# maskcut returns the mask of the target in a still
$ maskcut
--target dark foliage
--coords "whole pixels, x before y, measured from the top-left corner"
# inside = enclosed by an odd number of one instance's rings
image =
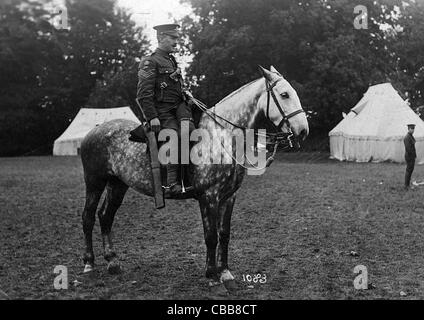
[[[367,0],[360,2],[368,9],[368,29],[354,29],[354,8],[358,3],[345,0],[212,0],[186,0],[194,7],[195,17],[186,17],[183,22],[189,43],[187,51],[195,56],[188,71],[196,95],[211,105],[243,84],[258,77],[257,65],[269,66],[274,65],[293,85],[297,90],[304,107],[308,111],[313,137],[325,137],[330,129],[342,119],[342,112],[347,112],[358,100],[370,85],[390,81],[401,93],[410,97],[414,109],[423,103],[424,39],[424,4],[420,1],[381,1]]]
[[[117,7],[114,0],[66,0],[68,29],[57,29],[60,15],[54,14],[51,10],[58,12],[60,8],[48,9],[49,2],[40,3],[27,0],[15,0],[2,4],[0,22],[0,156],[18,155],[51,152],[52,143],[65,129],[81,107],[85,106],[90,97],[95,107],[110,107],[116,99],[116,93],[111,92],[108,96],[94,89],[104,82],[109,86],[109,80],[127,68],[133,73],[133,66],[146,49],[148,43],[142,34],[142,30],[136,28],[128,13]],[[129,105],[132,97],[124,95],[120,103]],[[135,85],[133,79],[129,79],[123,85],[130,89]],[[118,77],[123,81],[126,79],[126,75]]]

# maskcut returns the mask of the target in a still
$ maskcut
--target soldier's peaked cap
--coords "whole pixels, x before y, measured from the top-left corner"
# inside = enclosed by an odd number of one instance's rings
[[[408,124],[407,127],[410,128],[415,128],[416,125],[414,124]]]
[[[180,36],[177,29],[181,27],[177,24],[161,24],[163,25],[158,25],[153,27],[157,32],[159,34],[164,34],[176,37]]]

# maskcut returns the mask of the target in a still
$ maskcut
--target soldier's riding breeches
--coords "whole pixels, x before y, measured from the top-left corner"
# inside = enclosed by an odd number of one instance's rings
[[[172,129],[176,131],[180,142],[181,136],[180,127],[183,121],[187,121],[189,132],[189,136],[194,129],[195,129],[190,107],[184,102],[182,102],[175,108],[166,112],[159,113],[159,119],[161,123],[161,127],[164,129]],[[174,184],[177,180],[178,176],[179,164],[167,164],[167,185]],[[178,158],[180,163],[181,156],[180,151],[180,143],[178,145],[179,154]]]

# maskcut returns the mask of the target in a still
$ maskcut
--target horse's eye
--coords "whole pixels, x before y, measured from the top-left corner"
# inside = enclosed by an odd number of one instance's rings
[[[289,94],[286,92],[285,92],[281,94],[281,97],[284,99],[288,99],[289,98]]]

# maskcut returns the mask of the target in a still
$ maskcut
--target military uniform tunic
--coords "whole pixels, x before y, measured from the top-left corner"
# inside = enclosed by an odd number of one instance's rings
[[[156,117],[160,120],[161,128],[171,129],[175,130],[180,138],[180,122],[187,119],[189,123],[189,134],[194,130],[191,108],[185,100],[183,92],[183,84],[180,70],[174,57],[166,52],[158,48],[152,55],[143,58],[140,63],[138,76],[137,97],[141,103],[145,118],[149,122]],[[167,185],[173,185],[177,180],[179,164],[167,164]],[[181,156],[179,153],[179,160]]]
[[[166,122],[171,118],[177,118],[177,109],[180,109],[178,115],[179,121],[192,118],[190,109],[184,101],[181,72],[174,57],[159,48],[152,55],[143,58],[140,63],[138,77],[137,97],[139,98],[147,121],[157,117],[161,122],[163,127],[167,127]],[[172,127],[176,127],[173,123]]]

